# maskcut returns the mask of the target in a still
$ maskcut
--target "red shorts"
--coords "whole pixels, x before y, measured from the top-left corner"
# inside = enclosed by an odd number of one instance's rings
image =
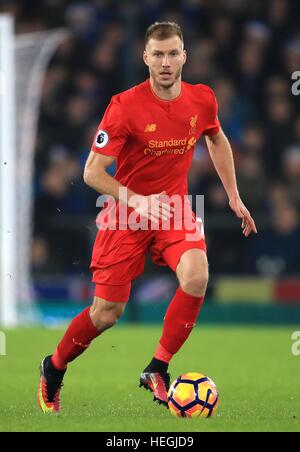
[[[191,231],[183,227],[179,231],[174,228],[170,230],[133,230],[129,229],[123,230],[115,229],[99,230],[94,245],[91,264],[90,268],[93,274],[92,280],[96,285],[95,295],[110,301],[123,302],[127,302],[129,298],[131,285],[131,281],[137,278],[143,273],[145,264],[147,251],[150,252],[153,262],[158,265],[168,266],[175,272],[181,256],[186,251],[190,249],[197,248],[206,252],[206,247],[203,229],[199,224],[193,212],[193,221],[194,227]]]

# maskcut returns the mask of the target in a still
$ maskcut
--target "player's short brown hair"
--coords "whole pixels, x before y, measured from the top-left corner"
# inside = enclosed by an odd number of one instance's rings
[[[181,40],[183,43],[183,34],[181,28],[177,23],[173,22],[163,21],[165,22],[156,22],[148,27],[148,28],[145,35],[145,47],[151,38],[159,40],[164,40],[169,38],[173,36],[178,36]]]

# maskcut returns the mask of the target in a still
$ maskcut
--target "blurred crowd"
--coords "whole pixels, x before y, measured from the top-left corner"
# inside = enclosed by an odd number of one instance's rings
[[[292,94],[292,74],[300,69],[300,14],[297,2],[290,0],[186,0],[178,1],[156,0],[130,1],[96,0],[87,1],[45,0],[0,1],[0,9],[15,15],[18,33],[67,27],[70,34],[58,48],[51,62],[44,81],[35,158],[35,228],[32,252],[32,263],[34,274],[75,273],[87,273],[94,231],[93,221],[96,215],[96,194],[82,183],[82,171],[98,124],[112,95],[143,81],[148,75],[142,59],[145,28],[156,20],[174,20],[183,27],[188,58],[183,75],[184,80],[191,83],[206,83],[215,90],[219,106],[219,117],[224,131],[230,139],[235,158],[239,188],[242,198],[256,220],[259,234],[247,240],[241,234],[240,223],[229,210],[227,197],[213,168],[203,141],[197,147],[189,179],[190,194],[205,194],[205,211],[206,235],[212,272],[224,274],[300,275],[300,122],[299,97]]]

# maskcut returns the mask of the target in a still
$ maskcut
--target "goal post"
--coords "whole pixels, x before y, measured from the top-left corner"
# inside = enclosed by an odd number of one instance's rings
[[[31,248],[33,228],[34,180],[34,155],[42,93],[43,82],[50,60],[60,44],[69,36],[68,30],[62,29],[37,32],[15,35],[14,30],[14,19],[9,15],[0,13],[0,227],[0,327],[10,327],[18,324],[39,323],[39,315],[36,307],[34,290],[31,272]]]
[[[10,15],[2,14],[0,17],[0,226],[0,325],[4,327],[11,327],[17,325],[17,317],[16,268],[16,244],[17,240],[16,219],[17,210],[16,201],[16,127],[15,100],[15,75],[14,28],[14,20]]]

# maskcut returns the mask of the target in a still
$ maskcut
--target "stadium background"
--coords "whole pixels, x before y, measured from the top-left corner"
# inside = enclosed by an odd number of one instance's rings
[[[43,83],[37,138],[34,152],[35,157],[33,193],[34,211],[31,222],[33,239],[29,244],[34,291],[31,298],[25,292],[21,307],[29,311],[28,297],[39,309],[33,319],[41,325],[3,329],[0,333],[0,431],[68,431],[140,432],[267,431],[299,431],[300,405],[299,393],[300,313],[299,213],[300,201],[300,130],[299,97],[292,95],[292,72],[300,70],[299,2],[289,0],[238,0],[132,1],[0,0],[0,11],[14,15],[18,42],[17,61],[18,113],[31,123],[32,117],[23,105],[26,94],[26,78],[44,40],[58,29],[66,30],[68,34],[51,58]],[[122,323],[105,334],[69,367],[62,395],[63,411],[59,416],[42,416],[35,401],[38,379],[38,364],[45,353],[52,353],[65,330],[65,323],[92,300],[93,291],[88,266],[95,232],[96,202],[97,194],[82,183],[82,173],[96,127],[112,95],[142,81],[148,75],[141,60],[145,27],[158,19],[176,20],[182,25],[189,56],[183,79],[196,83],[207,83],[214,88],[219,102],[221,123],[231,142],[235,156],[240,190],[257,223],[259,234],[247,240],[241,234],[240,223],[229,210],[224,192],[209,161],[203,141],[197,148],[189,181],[190,193],[205,193],[206,230],[211,274],[208,293],[199,321],[190,338],[171,363],[170,370],[172,379],[186,371],[201,371],[215,380],[220,393],[220,404],[216,416],[208,421],[172,419],[167,410],[153,403],[148,392],[138,389],[138,375],[152,355],[160,336],[164,312],[175,290],[176,280],[167,268],[156,267],[148,260],[145,274],[134,284],[131,299]],[[21,155],[21,168],[18,186],[25,192],[25,204],[18,204],[18,219],[29,210],[26,187],[28,167],[25,154]],[[27,235],[21,227],[21,235],[22,252],[27,250]],[[18,271],[7,277],[16,285]],[[26,49],[34,35],[39,42]],[[203,448],[203,435],[198,434],[198,445]],[[8,198],[11,187],[7,186],[4,191]],[[8,150],[4,161],[10,163]]]
[[[241,196],[255,218],[259,231],[257,236],[245,239],[241,233],[240,224],[229,209],[226,195],[211,164],[203,140],[197,147],[189,180],[190,194],[205,194],[205,224],[210,266],[210,283],[200,322],[219,321],[227,322],[286,323],[300,321],[300,129],[299,96],[292,96],[292,73],[300,69],[299,9],[296,2],[286,0],[252,1],[239,0],[129,1],[98,0],[82,2],[64,0],[20,1],[0,1],[0,12],[9,12],[15,17],[17,34],[62,28],[68,29],[69,35],[58,47],[51,60],[44,79],[35,152],[33,238],[31,246],[31,271],[41,324],[53,325],[72,317],[92,300],[93,287],[90,283],[89,262],[96,229],[95,223],[97,194],[82,183],[82,171],[98,124],[112,95],[144,80],[147,72],[142,60],[143,38],[146,27],[156,20],[175,20],[183,27],[188,58],[183,75],[185,82],[206,83],[214,88],[218,100],[220,121],[232,145]],[[162,321],[165,309],[178,284],[170,269],[154,266],[149,258],[144,275],[135,282],[124,321]],[[116,168],[112,167],[108,170],[113,175]]]

